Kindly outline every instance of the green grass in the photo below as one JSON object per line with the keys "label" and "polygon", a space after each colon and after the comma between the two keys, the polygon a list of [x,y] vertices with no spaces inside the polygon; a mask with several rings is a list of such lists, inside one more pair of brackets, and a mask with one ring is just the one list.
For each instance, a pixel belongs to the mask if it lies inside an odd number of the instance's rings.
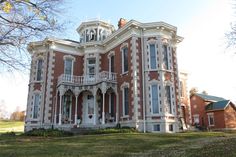
{"label": "green grass", "polygon": [[4,120],[0,120],[0,133],[11,132],[9,131],[19,132],[23,132],[24,128],[24,122],[20,121],[16,121]]}
{"label": "green grass", "polygon": [[185,156],[189,157],[196,156],[229,156],[236,156],[236,151],[235,147],[236,143],[236,133],[208,132],[191,132],[189,133],[165,134],[155,134],[149,133],[145,134],[139,133],[122,133],[98,135],[81,135],[69,137],[50,137],[46,138],[40,137],[16,136],[10,137],[4,136],[0,136],[0,156],[9,157],[42,157],[40,156],[49,157],[78,157],[83,156],[88,157],[111,156],[115,157],[124,156],[147,156],[151,157],[162,156]]}

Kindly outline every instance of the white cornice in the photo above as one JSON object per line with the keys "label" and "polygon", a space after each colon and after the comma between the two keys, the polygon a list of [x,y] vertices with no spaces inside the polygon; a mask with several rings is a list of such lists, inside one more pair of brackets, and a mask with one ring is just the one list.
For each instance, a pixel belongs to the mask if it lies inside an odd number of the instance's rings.
{"label": "white cornice", "polygon": [[[77,41],[59,39],[55,38],[46,38],[45,40],[37,42],[33,42],[29,44],[27,48],[30,53],[32,53],[38,47],[47,47],[53,50],[54,50],[71,54],[82,55],[85,53],[89,53],[94,52],[104,53],[109,51],[116,46],[128,39],[132,37],[132,36],[141,37],[141,31],[143,32],[143,36],[147,37],[152,36],[160,36],[171,39],[175,42],[178,43],[182,41],[184,39],[181,37],[176,35],[177,28],[164,22],[160,22],[142,23],[139,22],[134,20],[130,20],[125,26],[119,29],[113,33],[104,40],[102,41],[98,41],[82,43],[76,42]],[[93,23],[94,25],[94,20],[92,23],[92,21],[90,22],[86,22],[81,24],[81,25],[86,23],[87,24]],[[110,24],[105,23],[109,26]]]}

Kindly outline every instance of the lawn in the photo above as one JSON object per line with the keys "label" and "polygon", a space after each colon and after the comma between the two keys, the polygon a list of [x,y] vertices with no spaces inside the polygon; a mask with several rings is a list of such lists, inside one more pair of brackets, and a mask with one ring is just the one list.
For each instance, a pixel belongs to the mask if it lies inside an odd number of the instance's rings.
{"label": "lawn", "polygon": [[8,132],[12,131],[17,132],[23,132],[24,128],[24,122],[20,121],[16,121],[4,120],[0,120],[0,133]]}
{"label": "lawn", "polygon": [[42,157],[40,156],[49,157],[78,157],[82,156],[89,157],[109,156],[113,157],[126,156],[147,156],[151,157],[162,156],[177,156],[181,157],[186,156],[192,157],[193,156],[199,157],[204,156],[236,156],[236,133],[208,132],[192,132],[190,133],[164,134],[142,133],[131,133],[95,135],[80,135],[68,137],[56,137],[50,138],[19,136],[0,136],[0,156],[5,157]]}

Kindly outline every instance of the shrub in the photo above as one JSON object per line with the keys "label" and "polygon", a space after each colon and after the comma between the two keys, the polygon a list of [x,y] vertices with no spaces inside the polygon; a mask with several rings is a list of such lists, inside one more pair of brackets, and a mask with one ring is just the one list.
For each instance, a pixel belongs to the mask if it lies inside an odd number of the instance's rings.
{"label": "shrub", "polygon": [[29,136],[35,136],[50,137],[59,137],[66,136],[70,136],[74,135],[70,132],[60,130],[56,129],[45,129],[42,128],[38,129],[34,129],[25,133],[24,134],[24,135]]}
{"label": "shrub", "polygon": [[94,130],[90,130],[92,131],[87,132],[87,134],[104,134],[119,133],[137,133],[138,131],[134,128],[127,127],[123,127],[121,128],[109,128]]}

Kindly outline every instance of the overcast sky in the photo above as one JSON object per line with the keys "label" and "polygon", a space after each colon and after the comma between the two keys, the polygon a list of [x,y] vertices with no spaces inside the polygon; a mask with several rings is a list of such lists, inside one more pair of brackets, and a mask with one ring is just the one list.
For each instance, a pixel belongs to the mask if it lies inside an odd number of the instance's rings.
{"label": "overcast sky", "polygon": [[[133,19],[142,22],[148,22],[163,21],[178,27],[178,35],[184,37],[183,42],[177,47],[179,69],[181,69],[189,73],[188,87],[198,87],[199,91],[206,90],[209,94],[227,98],[236,101],[236,55],[234,55],[224,48],[226,47],[224,37],[225,32],[229,30],[230,24],[234,19],[233,12],[233,0],[196,0],[192,1],[188,0],[131,0],[127,1],[123,0],[83,0],[72,0],[66,2],[65,8],[62,12],[63,14],[61,19],[63,19],[70,22],[70,26],[65,33],[56,35],[59,38],[63,39],[67,38],[75,40],[79,40],[79,37],[75,30],[81,22],[87,19],[98,18],[109,21],[117,28],[117,24],[120,17],[125,18],[129,20]],[[4,103],[9,110],[13,111],[18,105],[22,109],[26,109],[29,76],[26,74],[6,74],[0,73],[0,104]]]}

